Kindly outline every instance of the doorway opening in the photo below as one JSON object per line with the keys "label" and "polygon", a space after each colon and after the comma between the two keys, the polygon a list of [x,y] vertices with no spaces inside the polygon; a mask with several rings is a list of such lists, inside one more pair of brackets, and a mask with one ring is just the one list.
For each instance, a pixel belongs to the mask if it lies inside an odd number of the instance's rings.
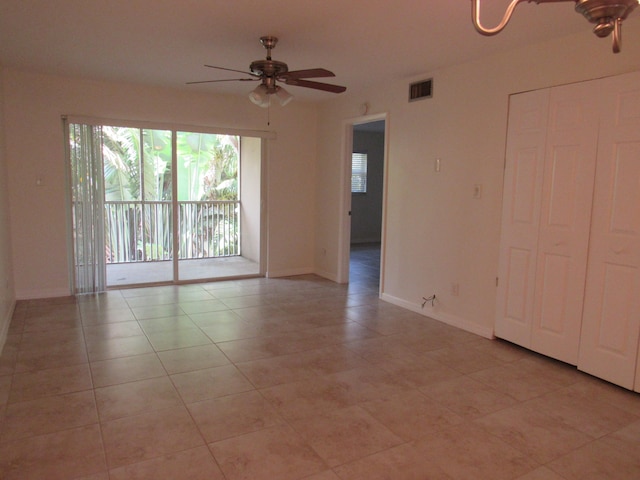
{"label": "doorway opening", "polygon": [[385,171],[385,152],[386,120],[382,118],[362,119],[351,125],[351,161],[349,167],[351,181],[350,184],[348,244],[349,267],[348,280],[353,286],[360,285],[379,290],[381,279],[381,256],[383,232],[383,206]]}

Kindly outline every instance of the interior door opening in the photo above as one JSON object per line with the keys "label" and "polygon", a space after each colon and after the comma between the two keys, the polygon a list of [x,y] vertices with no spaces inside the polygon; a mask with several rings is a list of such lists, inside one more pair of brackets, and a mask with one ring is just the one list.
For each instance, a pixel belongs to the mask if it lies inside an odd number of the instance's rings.
{"label": "interior door opening", "polygon": [[364,284],[379,289],[381,275],[380,264],[383,227],[383,206],[385,151],[385,119],[353,124],[352,129],[351,190],[350,209],[349,252],[349,284]]}

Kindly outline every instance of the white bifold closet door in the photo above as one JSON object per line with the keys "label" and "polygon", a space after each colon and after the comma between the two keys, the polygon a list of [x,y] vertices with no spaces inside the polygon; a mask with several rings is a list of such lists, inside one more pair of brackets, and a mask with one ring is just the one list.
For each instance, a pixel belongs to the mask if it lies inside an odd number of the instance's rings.
{"label": "white bifold closet door", "polygon": [[598,104],[593,101],[594,89],[592,81],[552,89],[550,94],[548,131],[545,152],[541,212],[538,242],[531,348],[538,352],[574,365],[578,363],[578,357],[588,253],[593,189],[595,174],[598,125]]}
{"label": "white bifold closet door", "polygon": [[557,359],[577,365],[587,258],[597,141],[598,107],[593,101],[593,85],[586,83],[525,93],[511,97],[503,211],[503,219],[495,332],[497,336]]}
{"label": "white bifold closet door", "polygon": [[510,97],[509,112],[508,137],[505,168],[501,240],[499,264],[497,298],[497,314],[495,324],[495,335],[531,349],[531,327],[533,320],[533,308],[536,264],[544,158],[544,149],[546,141],[549,93],[546,89]]}
{"label": "white bifold closet door", "polygon": [[601,106],[597,172],[595,186],[588,273],[586,287],[579,364],[580,369],[630,389],[640,390],[640,362],[638,354],[638,345],[640,333],[640,72],[601,80],[602,87],[598,97]]}

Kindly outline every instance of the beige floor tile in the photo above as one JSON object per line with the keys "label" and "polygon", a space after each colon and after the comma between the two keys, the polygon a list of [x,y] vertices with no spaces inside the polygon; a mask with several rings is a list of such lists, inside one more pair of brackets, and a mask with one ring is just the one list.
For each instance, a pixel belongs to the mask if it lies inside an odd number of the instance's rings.
{"label": "beige floor tile", "polygon": [[94,387],[101,387],[162,376],[167,374],[156,353],[145,354],[99,361],[91,363],[91,370],[93,379]]}
{"label": "beige floor tile", "polygon": [[340,478],[331,470],[327,470],[327,471],[306,477],[305,476],[304,480],[340,480]]}
{"label": "beige floor tile", "polygon": [[237,315],[246,320],[263,320],[276,317],[281,317],[286,316],[286,312],[277,306],[275,305],[260,305],[256,306],[249,306],[241,308],[235,308],[234,311]]}
{"label": "beige floor tile", "polygon": [[433,359],[423,356],[413,355],[402,359],[392,358],[379,362],[373,362],[380,368],[388,372],[401,377],[408,381],[411,385],[417,387],[428,386],[436,383],[461,377],[463,374],[458,371],[448,367]]}
{"label": "beige floor tile", "polygon": [[108,323],[100,325],[93,325],[85,326],[83,330],[87,341],[94,341],[98,340],[119,338],[143,335],[143,333],[137,321],[129,321],[128,322]]}
{"label": "beige floor tile", "polygon": [[21,347],[17,354],[15,365],[15,372],[19,373],[24,372],[32,372],[49,368],[70,366],[84,364],[88,363],[88,357],[86,347],[84,341],[55,343],[54,339],[51,344],[45,347],[33,347],[25,348]]}
{"label": "beige floor tile", "polygon": [[229,297],[220,299],[227,308],[235,310],[256,307],[268,306],[271,303],[268,296],[264,295],[241,295],[243,296]]}
{"label": "beige floor tile", "polygon": [[278,415],[273,407],[256,391],[252,391],[190,404],[187,406],[196,424],[208,443],[216,442],[228,438],[283,424],[283,419]]}
{"label": "beige floor tile", "polygon": [[117,323],[135,321],[136,319],[132,312],[122,299],[123,307],[117,308],[109,308],[102,310],[82,310],[82,324],[85,326],[92,326],[113,323]]}
{"label": "beige floor tile", "polygon": [[574,428],[559,417],[541,410],[535,402],[530,402],[511,407],[475,420],[477,424],[482,426],[487,431],[538,462],[544,464],[553,460],[592,441],[594,438]]}
{"label": "beige floor tile", "polygon": [[357,459],[401,444],[403,440],[379,422],[363,409],[357,406],[353,406],[320,415],[314,416],[290,422],[292,426],[320,456],[329,466],[337,466]]}
{"label": "beige floor tile", "polygon": [[27,333],[48,332],[65,329],[76,329],[82,327],[82,323],[79,314],[68,316],[53,314],[49,316],[43,317],[25,318],[24,325],[24,332]]}
{"label": "beige floor tile", "polygon": [[181,330],[147,333],[147,336],[154,349],[158,352],[180,348],[184,348],[210,344],[213,342],[199,329],[179,329]]}
{"label": "beige floor tile", "polygon": [[17,439],[56,432],[72,428],[98,423],[98,418],[95,399],[92,390],[75,393],[45,397],[35,400],[11,404],[7,408],[0,437],[0,442],[5,443]]}
{"label": "beige floor tile", "polygon": [[157,318],[180,316],[186,314],[176,303],[171,303],[164,305],[148,305],[143,303],[143,306],[135,307],[130,307],[137,320],[141,320]]}
{"label": "beige floor tile", "polygon": [[145,335],[105,340],[100,340],[87,342],[87,348],[90,362],[102,360],[145,354],[154,352],[153,348]]}
{"label": "beige floor tile", "polygon": [[635,480],[640,478],[640,458],[637,454],[631,456],[627,453],[601,441],[594,441],[555,460],[548,464],[549,468],[568,480]]}
{"label": "beige floor tile", "polygon": [[[57,304],[53,303],[36,305],[40,300],[30,301],[30,304],[26,311],[25,316],[26,320],[41,320],[45,321],[50,320],[54,320],[58,318],[79,318],[80,314],[79,308],[73,300],[73,296],[72,299],[69,303],[61,303]],[[57,299],[44,299],[44,301],[49,302],[57,301]]]}
{"label": "beige floor tile", "polygon": [[111,480],[153,480],[168,479],[176,480],[180,479],[197,480],[224,480],[224,477],[207,447],[203,446],[197,448],[137,463],[114,469],[109,472]]}
{"label": "beige floor tile", "polygon": [[469,376],[479,381],[520,401],[525,401],[559,389],[563,387],[565,383],[559,380],[556,376],[537,371],[538,367],[532,370],[530,364],[524,364],[525,360],[513,362],[509,364],[486,369],[479,372],[473,373]]}
{"label": "beige floor tile", "polygon": [[155,378],[94,389],[98,411],[102,422],[139,414],[180,406],[182,402],[178,393],[168,377]]}
{"label": "beige floor tile", "polygon": [[528,404],[539,411],[555,419],[559,423],[568,425],[594,438],[600,437],[613,432],[632,423],[640,418],[640,417],[601,400],[597,397],[576,396],[571,389],[562,389],[532,400]]}
{"label": "beige floor tile", "polygon": [[611,446],[620,451],[624,451],[635,458],[640,460],[640,421],[636,421],[602,438],[600,442]]}
{"label": "beige floor tile", "polygon": [[180,315],[178,316],[173,316],[137,321],[146,334],[150,334],[162,332],[174,332],[180,330],[198,329],[193,321],[186,315]]}
{"label": "beige floor tile", "polygon": [[48,332],[35,332],[21,336],[18,345],[21,351],[40,350],[50,348],[53,346],[77,346],[83,349],[85,344],[84,337],[84,333],[82,328],[72,328],[68,329],[56,330]]}
{"label": "beige floor tile", "polygon": [[338,345],[349,342],[382,337],[379,333],[369,329],[356,322],[343,322],[345,323],[314,328],[309,330],[309,333],[322,338],[328,345]]}
{"label": "beige floor tile", "polygon": [[256,388],[264,388],[282,384],[305,380],[318,375],[311,365],[308,364],[305,360],[304,354],[292,354],[236,364],[237,368],[247,377]]}
{"label": "beige floor tile", "polygon": [[31,373],[21,373],[14,375],[9,396],[9,403],[13,403],[37,399],[42,397],[84,391],[92,388],[92,381],[89,366],[85,365],[52,368]]}
{"label": "beige floor tile", "polygon": [[281,385],[261,390],[261,394],[265,397],[281,416],[289,420],[293,420],[324,413],[330,412],[336,409],[352,405],[356,403],[345,386],[328,376],[315,379]]}
{"label": "beige floor tile", "polygon": [[193,314],[200,313],[213,312],[227,310],[228,308],[223,302],[217,299],[206,299],[208,300],[203,300],[187,302],[180,302],[179,304],[182,310],[187,314]]}
{"label": "beige floor tile", "polygon": [[227,480],[297,480],[326,470],[327,466],[308,444],[288,426],[280,426],[266,429],[210,444],[210,448],[222,470]]}
{"label": "beige floor tile", "polygon": [[419,389],[424,394],[462,417],[469,419],[476,418],[505,408],[517,404],[517,401],[513,398],[481,383],[467,376],[463,376],[442,382],[435,383]]}
{"label": "beige floor tile", "polygon": [[170,350],[159,352],[158,355],[164,367],[169,374],[173,374],[205,369],[229,364],[230,362],[218,347],[214,345],[205,345],[201,346]]}
{"label": "beige floor tile", "polygon": [[105,460],[99,427],[94,425],[79,428],[66,430],[50,434],[31,437],[0,445],[0,477],[4,480],[62,480],[78,478],[106,471]]}
{"label": "beige floor tile", "polygon": [[230,310],[221,311],[200,313],[193,313],[189,314],[189,318],[199,327],[220,326],[218,325],[231,327],[242,318],[237,315],[237,314]]}
{"label": "beige floor tile", "polygon": [[408,392],[413,388],[409,382],[402,378],[377,368],[373,367],[366,367],[346,371],[330,375],[330,377],[344,387],[349,397],[355,402],[362,402],[371,400],[388,398],[399,394]]}
{"label": "beige floor tile", "polygon": [[6,375],[10,375],[15,372],[18,355],[18,345],[13,345],[7,342],[0,353],[0,377]]}
{"label": "beige floor tile", "polygon": [[[4,407],[8,403],[12,382],[12,375],[7,375],[5,376],[0,376],[0,408]],[[1,415],[0,420],[1,422],[2,417]]]}
{"label": "beige floor tile", "polygon": [[108,464],[111,469],[180,452],[184,450],[204,445],[203,440],[185,407],[174,408],[162,410],[131,417],[127,417],[103,423],[102,429],[107,460]]}
{"label": "beige floor tile", "polygon": [[395,434],[407,441],[418,439],[430,432],[464,422],[463,418],[417,391],[410,391],[389,398],[372,400],[358,405],[366,411]]}
{"label": "beige floor tile", "polygon": [[566,478],[554,472],[546,467],[542,466],[524,475],[519,477],[514,480],[566,480]]}
{"label": "beige floor tile", "polygon": [[302,329],[307,328],[321,327],[344,324],[350,321],[345,314],[338,313],[334,311],[328,311],[322,310],[310,311],[307,305],[303,302],[299,305],[296,304],[296,308],[292,308],[291,304],[279,304],[292,318],[294,324]]}
{"label": "beige floor tile", "polygon": [[109,477],[109,473],[107,472],[102,472],[104,473],[99,473],[86,476],[79,477],[73,480],[110,480]]}
{"label": "beige floor tile", "polygon": [[504,362],[484,349],[480,348],[476,348],[472,343],[471,345],[456,343],[450,346],[428,352],[428,356],[454,369],[466,374],[482,370],[493,367],[501,366]]}
{"label": "beige floor tile", "polygon": [[[403,444],[334,468],[340,479],[347,480],[451,480],[454,478],[445,473],[437,464],[427,457],[413,444]],[[479,477],[469,477],[474,479]]]}
{"label": "beige floor tile", "polygon": [[301,353],[300,356],[307,365],[316,373],[323,375],[338,373],[358,368],[370,367],[371,363],[341,345],[336,346],[330,346]]}
{"label": "beige floor tile", "polygon": [[[212,341],[217,343],[249,339],[265,335],[265,328],[261,322],[253,322],[236,317],[223,320],[218,320],[215,322],[206,322],[196,319],[196,323],[208,323],[208,325],[199,327]],[[231,312],[228,313],[235,315]]]}
{"label": "beige floor tile", "polygon": [[425,457],[424,461],[430,461],[439,467],[448,475],[454,479],[474,479],[511,480],[531,471],[539,466],[537,462],[523,454],[508,443],[499,439],[470,422],[465,423],[434,432],[415,443],[416,447]]}
{"label": "beige floor tile", "polygon": [[346,343],[345,347],[370,362],[380,364],[396,360],[405,361],[414,361],[418,356],[413,349],[405,345],[403,337],[398,334],[394,334],[387,337],[380,337]]}
{"label": "beige floor tile", "polygon": [[602,380],[586,375],[581,377],[580,381],[573,384],[565,389],[566,392],[578,397],[595,398],[640,417],[640,398],[638,394],[622,388]]}
{"label": "beige floor tile", "polygon": [[306,351],[319,347],[315,343],[316,339],[306,332],[290,332],[276,335],[217,343],[218,347],[230,358],[232,362],[244,362]]}
{"label": "beige floor tile", "polygon": [[235,366],[231,365],[217,367],[172,375],[171,378],[182,398],[185,403],[192,403],[200,401],[252,390],[254,389],[253,385],[247,380]]}

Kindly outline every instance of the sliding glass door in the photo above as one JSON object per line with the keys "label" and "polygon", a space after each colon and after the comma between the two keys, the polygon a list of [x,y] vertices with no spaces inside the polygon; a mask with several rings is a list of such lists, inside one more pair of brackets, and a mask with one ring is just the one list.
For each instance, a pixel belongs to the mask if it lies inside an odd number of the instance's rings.
{"label": "sliding glass door", "polygon": [[[73,231],[76,291],[135,285],[234,277],[260,274],[261,174],[261,138],[201,132],[102,125],[96,126],[71,124],[69,128]],[[77,288],[88,274],[77,266],[93,263],[95,268],[89,271],[97,278],[103,277],[104,285]],[[88,184],[94,187],[90,197],[78,202],[78,192]],[[77,215],[88,201],[92,207],[89,214]],[[248,188],[245,201],[241,197],[241,178]],[[88,250],[96,254],[89,263],[85,258]],[[89,223],[85,218],[90,218],[93,230],[85,230]],[[81,157],[79,152],[92,154]],[[85,144],[91,138],[91,145]]]}
{"label": "sliding glass door", "polygon": [[110,126],[103,126],[103,155],[105,234],[105,258],[107,265],[107,286],[173,281],[173,203],[172,132],[167,130],[157,130]]}
{"label": "sliding glass door", "polygon": [[220,135],[178,131],[177,136],[177,182],[179,234],[178,243],[178,277],[184,280],[193,280],[218,276],[222,276],[221,271],[231,258],[241,259],[240,236],[241,232],[239,186],[240,136]]}

